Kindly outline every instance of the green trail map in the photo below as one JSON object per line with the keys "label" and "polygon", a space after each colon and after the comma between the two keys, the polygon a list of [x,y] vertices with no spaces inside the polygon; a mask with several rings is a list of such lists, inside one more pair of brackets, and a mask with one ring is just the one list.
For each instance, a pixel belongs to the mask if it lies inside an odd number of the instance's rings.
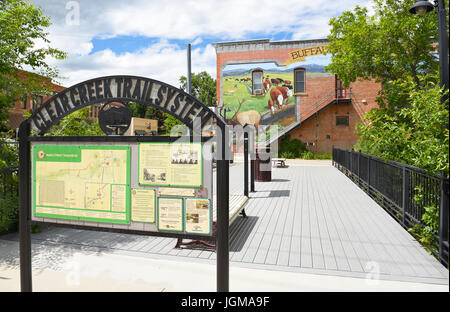
{"label": "green trail map", "polygon": [[129,224],[130,172],[130,150],[129,146],[89,145],[33,145],[33,212],[35,217],[45,217],[125,224]]}

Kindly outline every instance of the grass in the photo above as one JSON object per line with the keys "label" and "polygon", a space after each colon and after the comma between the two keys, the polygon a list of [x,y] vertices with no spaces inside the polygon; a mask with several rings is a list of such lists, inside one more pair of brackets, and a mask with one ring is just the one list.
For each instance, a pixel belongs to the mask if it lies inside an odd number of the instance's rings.
{"label": "grass", "polygon": [[[248,87],[252,87],[251,81],[245,82],[237,81],[234,79],[251,78],[251,75],[245,75],[243,76],[226,76],[223,80],[223,101],[225,106],[232,110],[229,116],[232,117],[239,107],[239,101],[245,100],[240,110],[241,112],[245,111],[254,110],[260,113],[263,113],[269,110],[268,103],[271,94],[267,93],[263,96],[252,96]],[[293,81],[293,73],[279,73],[273,74],[265,72],[264,75],[264,80],[268,74],[270,79],[273,78],[280,78],[287,80]],[[293,96],[289,99],[289,103],[295,103],[295,99]]]}

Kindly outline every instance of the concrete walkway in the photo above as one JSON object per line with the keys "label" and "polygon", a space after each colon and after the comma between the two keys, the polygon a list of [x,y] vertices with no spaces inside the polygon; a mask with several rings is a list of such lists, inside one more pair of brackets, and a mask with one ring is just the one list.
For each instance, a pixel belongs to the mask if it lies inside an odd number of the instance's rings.
{"label": "concrete walkway", "polygon": [[[165,257],[126,255],[119,251],[102,251],[91,248],[73,248],[67,245],[48,245],[40,243],[33,245],[33,291],[43,292],[48,291],[86,291],[90,292],[103,291],[112,291],[191,292],[205,292],[216,291],[216,268],[215,264],[185,261],[176,257],[169,258]],[[343,291],[358,292],[419,292],[447,292],[449,286],[421,283],[376,280],[370,277],[365,279],[346,277],[342,277],[245,268],[232,265],[230,269],[230,291],[255,292],[325,292]],[[18,265],[18,243],[0,239],[0,292],[11,292],[20,291],[20,273]]]}
{"label": "concrete walkway", "polygon": [[[448,291],[449,272],[435,258],[428,254],[418,242],[369,197],[344,175],[325,161],[291,161],[286,168],[274,168],[271,182],[256,183],[256,193],[251,193],[246,208],[248,218],[238,218],[230,227],[230,264],[231,268],[230,285],[231,290],[302,291],[417,291]],[[48,227],[40,233],[32,235],[33,245],[33,266],[37,281],[41,277],[44,285],[46,278],[63,280],[74,268],[81,280],[86,279],[77,290],[91,290],[90,285],[98,285],[99,290],[123,289],[165,291],[215,290],[215,269],[216,255],[214,251],[202,248],[173,249],[177,239]],[[18,250],[18,236],[14,234],[0,236],[0,290],[13,290],[18,288],[17,254]],[[243,194],[243,165],[237,162],[230,167],[230,194]],[[74,286],[55,283],[35,287],[44,290],[60,288],[68,291]],[[191,280],[202,281],[193,285]]]}

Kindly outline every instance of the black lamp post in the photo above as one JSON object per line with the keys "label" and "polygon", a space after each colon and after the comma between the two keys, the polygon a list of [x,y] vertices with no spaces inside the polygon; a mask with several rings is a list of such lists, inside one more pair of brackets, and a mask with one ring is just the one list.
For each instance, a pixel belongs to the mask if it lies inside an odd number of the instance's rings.
{"label": "black lamp post", "polygon": [[[439,50],[440,74],[440,83],[441,89],[444,85],[444,91],[449,89],[448,53],[448,40],[446,27],[446,17],[445,4],[444,0],[435,0],[433,5],[427,1],[416,1],[409,11],[413,14],[423,15],[435,8],[438,15]],[[444,265],[446,264],[445,257],[445,249],[446,249],[448,254],[448,248],[445,248],[444,242],[448,242],[449,229],[448,190],[448,185],[446,189],[444,182],[445,173],[443,172],[441,177],[440,184],[439,227],[439,259]],[[443,103],[448,99],[448,95],[441,97],[441,102]],[[448,269],[448,255],[447,253],[447,267]],[[448,122],[446,126],[448,127]]]}
{"label": "black lamp post", "polygon": [[[447,34],[446,15],[445,4],[444,0],[435,0],[434,5],[427,1],[416,1],[409,11],[410,13],[419,15],[423,15],[431,11],[434,7],[438,16],[438,22],[439,44],[439,51],[440,73],[440,86],[443,87],[444,85],[444,90],[449,90],[448,48],[448,39]],[[444,97],[440,100],[443,102],[448,98],[448,94]],[[448,104],[447,107],[448,110]]]}

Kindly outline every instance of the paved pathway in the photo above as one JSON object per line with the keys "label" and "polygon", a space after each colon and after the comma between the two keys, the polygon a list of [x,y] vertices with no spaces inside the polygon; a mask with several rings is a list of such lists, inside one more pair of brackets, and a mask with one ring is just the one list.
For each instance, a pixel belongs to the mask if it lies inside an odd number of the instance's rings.
{"label": "paved pathway", "polygon": [[[251,193],[246,208],[247,218],[238,217],[230,228],[230,256],[231,266],[259,269],[375,279],[440,284],[448,285],[449,271],[422,248],[418,242],[369,197],[337,169],[329,165],[307,165],[291,163],[287,168],[274,168],[272,175],[272,182],[256,183],[256,193]],[[62,244],[82,248],[86,247],[112,251],[126,255],[148,257],[165,257],[185,261],[215,264],[216,253],[206,249],[174,249],[176,239],[99,232],[62,228],[50,227],[37,234],[32,234],[33,244],[49,245]],[[243,165],[238,163],[231,166],[230,179],[230,194],[242,194]],[[0,236],[0,240],[17,241],[17,234]]]}

